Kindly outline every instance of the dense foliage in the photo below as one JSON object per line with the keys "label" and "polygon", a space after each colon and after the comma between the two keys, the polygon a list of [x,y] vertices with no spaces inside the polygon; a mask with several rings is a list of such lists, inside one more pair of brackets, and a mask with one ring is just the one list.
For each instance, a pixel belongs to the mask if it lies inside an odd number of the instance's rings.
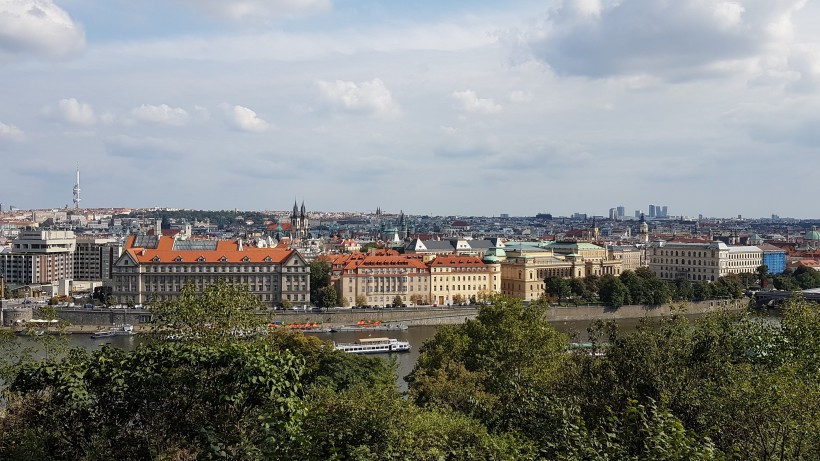
{"label": "dense foliage", "polygon": [[[590,330],[591,344],[579,348],[545,321],[546,301],[524,306],[520,301],[496,296],[472,321],[441,328],[423,347],[416,367],[408,377],[409,397],[395,391],[395,367],[388,361],[341,353],[315,337],[275,328],[267,334],[252,335],[241,298],[244,292],[226,285],[217,290],[189,294],[177,303],[164,305],[162,335],[174,334],[175,341],[148,341],[131,353],[107,347],[95,351],[75,350],[41,359],[25,358],[2,367],[6,399],[0,414],[0,460],[192,460],[196,459],[389,460],[815,460],[820,452],[820,307],[797,298],[785,305],[782,323],[773,323],[742,313],[719,313],[695,320],[680,316],[643,321],[635,331],[622,331],[612,324],[596,323]],[[0,336],[4,356],[11,356],[14,343],[11,337]],[[634,296],[629,284],[613,277],[622,284],[621,296]],[[605,277],[595,281],[599,289],[612,281]]]}
{"label": "dense foliage", "polygon": [[[576,304],[585,303],[598,303],[615,308],[628,304],[657,305],[680,301],[701,301],[711,299],[737,299],[743,296],[744,289],[760,281],[757,274],[733,274],[722,277],[714,282],[702,281],[691,282],[684,279],[679,279],[672,282],[661,280],[647,268],[643,267],[634,271],[626,270],[618,276],[610,275],[599,276],[591,275],[583,278],[567,279],[560,277],[549,277],[545,279],[546,293],[560,302],[571,301]],[[820,287],[820,272],[816,272],[818,281]]]}
{"label": "dense foliage", "polygon": [[774,277],[773,281],[775,289],[784,290],[796,290],[816,288],[820,287],[820,271],[805,266],[801,266],[794,270],[788,269],[781,274]]}

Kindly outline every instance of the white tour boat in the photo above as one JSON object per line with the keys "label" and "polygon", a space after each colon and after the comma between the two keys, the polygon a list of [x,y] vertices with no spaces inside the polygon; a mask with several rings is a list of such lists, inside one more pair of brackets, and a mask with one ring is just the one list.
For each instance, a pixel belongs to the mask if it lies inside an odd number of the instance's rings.
{"label": "white tour boat", "polygon": [[134,334],[134,329],[132,325],[128,324],[123,324],[117,327],[113,327],[106,330],[101,330],[97,331],[91,335],[91,338],[97,339],[98,338],[105,338],[117,336],[129,336]]}
{"label": "white tour boat", "polygon": [[410,343],[406,341],[400,341],[394,338],[366,338],[360,339],[355,343],[334,343],[335,350],[340,350],[344,352],[358,354],[388,353],[401,352],[408,352],[411,348]]}

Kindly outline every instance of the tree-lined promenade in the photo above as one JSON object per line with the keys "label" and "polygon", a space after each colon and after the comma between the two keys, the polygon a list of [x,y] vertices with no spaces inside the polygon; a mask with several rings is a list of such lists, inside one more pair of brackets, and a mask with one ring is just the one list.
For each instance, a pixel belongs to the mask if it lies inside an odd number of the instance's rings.
{"label": "tree-lined promenade", "polygon": [[251,296],[241,288],[218,284],[201,293],[188,289],[179,300],[156,306],[157,323],[150,339],[132,352],[105,347],[96,351],[60,350],[59,335],[43,339],[52,342],[47,357],[35,360],[19,349],[11,338],[4,338],[3,407],[0,417],[0,459],[75,460],[213,459],[376,460],[518,460],[555,459],[602,460],[815,460],[820,452],[820,307],[797,299],[784,306],[782,324],[765,323],[744,312],[720,312],[695,320],[676,315],[644,322],[635,332],[622,332],[613,324],[599,322],[592,327],[589,347],[576,348],[544,319],[548,307],[544,300],[525,306],[518,300],[498,297],[463,325],[442,326],[424,346],[414,371],[407,377],[409,393],[405,396],[396,391],[394,370],[387,361],[343,354],[319,339],[284,330],[261,336],[250,335],[260,324],[248,306]]}

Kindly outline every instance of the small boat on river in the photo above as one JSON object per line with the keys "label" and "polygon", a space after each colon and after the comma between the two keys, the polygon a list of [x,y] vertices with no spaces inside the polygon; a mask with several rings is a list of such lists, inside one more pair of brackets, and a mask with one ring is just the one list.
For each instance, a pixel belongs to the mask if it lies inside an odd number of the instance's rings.
{"label": "small boat on river", "polygon": [[134,329],[132,325],[128,324],[122,324],[122,325],[103,330],[99,330],[95,332],[90,337],[94,339],[101,338],[108,338],[118,336],[130,336],[134,334]]}
{"label": "small boat on river", "polygon": [[411,348],[410,343],[406,341],[400,341],[394,338],[388,338],[363,338],[354,343],[334,343],[335,350],[340,350],[347,353],[360,354],[390,353],[405,352],[409,352]]}

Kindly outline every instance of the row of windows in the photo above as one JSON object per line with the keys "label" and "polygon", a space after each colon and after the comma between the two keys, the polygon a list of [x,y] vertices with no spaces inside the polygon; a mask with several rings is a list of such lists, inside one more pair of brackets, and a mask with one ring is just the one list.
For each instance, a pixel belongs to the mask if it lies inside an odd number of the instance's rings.
{"label": "row of windows", "polygon": [[655,255],[678,257],[676,256],[691,257],[716,257],[716,250],[706,251],[686,251],[674,250],[656,249],[654,252]]}
{"label": "row of windows", "polygon": [[161,266],[145,266],[145,273],[203,273],[244,273],[267,272],[274,272],[275,266],[268,265],[262,266],[249,266],[245,265],[239,266],[234,265],[224,266]]}
{"label": "row of windows", "polygon": [[[462,280],[462,276],[453,276],[451,281],[470,281],[487,280],[487,275],[480,276],[482,275],[477,276],[464,276],[463,280]],[[442,276],[440,280],[448,282],[451,280],[449,276]],[[433,282],[437,282],[437,277],[433,277]]]}
{"label": "row of windows", "polygon": [[[438,291],[450,291],[452,286],[453,291],[462,291],[462,285],[446,285],[444,286],[438,286]],[[463,290],[486,290],[488,285],[463,285]],[[435,290],[437,286],[433,286],[433,290]]]}
{"label": "row of windows", "polygon": [[478,266],[468,266],[464,267],[456,266],[448,266],[446,267],[433,267],[431,272],[487,272],[489,268]]}

